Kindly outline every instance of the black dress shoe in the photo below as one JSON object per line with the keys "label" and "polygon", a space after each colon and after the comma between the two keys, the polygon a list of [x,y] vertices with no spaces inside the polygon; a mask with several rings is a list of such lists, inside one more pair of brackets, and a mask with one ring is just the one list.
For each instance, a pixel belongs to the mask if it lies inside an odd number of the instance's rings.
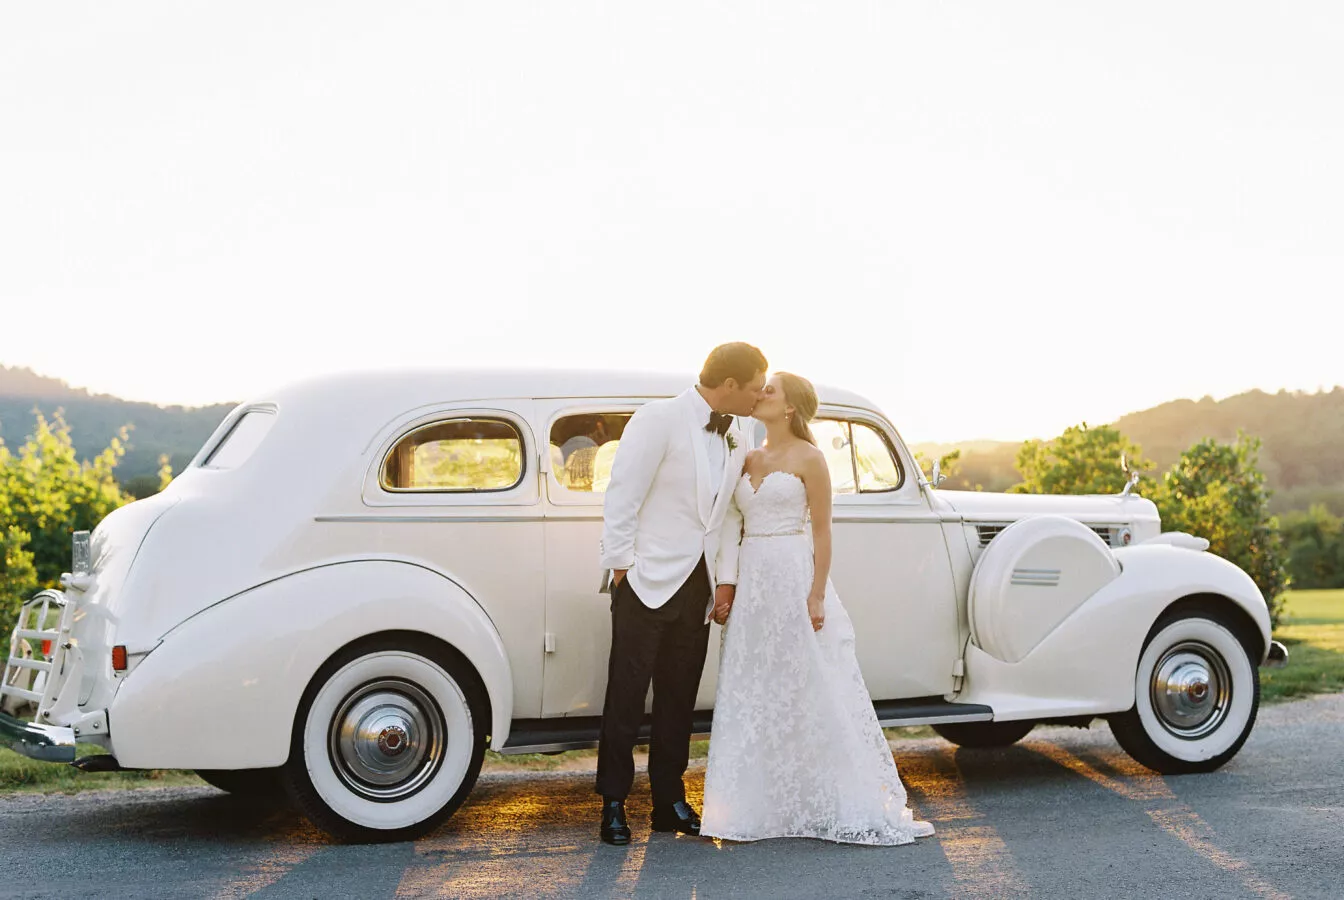
{"label": "black dress shoe", "polygon": [[602,822],[600,832],[601,840],[606,843],[618,846],[627,845],[631,839],[631,834],[627,820],[623,801],[603,801]]}
{"label": "black dress shoe", "polygon": [[678,832],[698,836],[700,832],[701,820],[699,816],[691,806],[683,800],[672,804],[655,807],[652,816],[652,827],[654,831],[665,832]]}

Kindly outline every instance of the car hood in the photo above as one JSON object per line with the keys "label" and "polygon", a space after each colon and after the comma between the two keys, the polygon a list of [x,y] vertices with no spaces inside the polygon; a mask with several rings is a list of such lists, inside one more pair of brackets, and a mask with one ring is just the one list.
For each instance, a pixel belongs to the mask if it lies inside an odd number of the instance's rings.
{"label": "car hood", "polygon": [[1132,495],[1041,495],[937,490],[936,497],[969,522],[1010,522],[1027,516],[1052,514],[1065,516],[1089,523],[1113,523],[1158,520],[1158,511],[1151,501]]}

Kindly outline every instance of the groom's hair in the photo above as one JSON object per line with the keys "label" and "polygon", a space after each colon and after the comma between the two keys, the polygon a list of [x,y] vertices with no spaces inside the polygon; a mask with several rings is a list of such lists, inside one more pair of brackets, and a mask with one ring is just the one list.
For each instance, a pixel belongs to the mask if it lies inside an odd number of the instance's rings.
{"label": "groom's hair", "polygon": [[755,346],[742,342],[734,342],[720,345],[714,348],[709,355],[700,374],[700,384],[707,388],[718,388],[729,378],[735,379],[739,386],[746,385],[758,374],[768,370],[768,363],[762,352]]}

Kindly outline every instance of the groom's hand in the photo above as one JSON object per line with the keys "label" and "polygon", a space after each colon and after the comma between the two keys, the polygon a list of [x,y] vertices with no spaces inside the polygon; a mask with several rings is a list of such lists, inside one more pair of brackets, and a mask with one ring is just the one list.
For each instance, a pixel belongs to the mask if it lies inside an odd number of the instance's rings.
{"label": "groom's hand", "polygon": [[627,570],[623,569],[614,569],[612,572],[612,577],[611,584],[613,588],[619,585],[623,581],[626,576]]}
{"label": "groom's hand", "polygon": [[724,584],[718,586],[715,591],[714,604],[711,619],[716,623],[722,625],[726,622],[735,596],[735,585]]}

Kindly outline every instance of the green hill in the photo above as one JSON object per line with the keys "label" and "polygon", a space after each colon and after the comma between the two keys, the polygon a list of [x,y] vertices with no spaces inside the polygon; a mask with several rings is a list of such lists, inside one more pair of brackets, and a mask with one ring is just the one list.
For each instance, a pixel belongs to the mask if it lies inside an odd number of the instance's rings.
{"label": "green hill", "polygon": [[102,451],[121,426],[131,426],[126,454],[117,469],[118,478],[126,485],[138,476],[153,476],[157,471],[160,454],[167,454],[175,473],[182,469],[235,404],[228,403],[192,408],[126,401],[109,395],[95,395],[81,389],[74,389],[61,380],[41,376],[28,369],[0,367],[0,438],[14,450],[32,433],[36,408],[49,418],[62,409],[75,447],[81,457],[89,458]]}
{"label": "green hill", "polygon": [[[1260,462],[1274,495],[1270,505],[1275,512],[1307,508],[1313,503],[1324,503],[1335,515],[1344,515],[1344,386],[1329,391],[1268,393],[1256,390],[1216,401],[1209,396],[1198,401],[1178,400],[1123,416],[1113,424],[1156,464],[1155,475],[1167,470],[1187,447],[1208,436],[1224,442],[1234,440],[1239,429],[1263,440]],[[917,445],[913,448],[930,458],[959,448],[963,452],[955,475],[944,484],[946,488],[1000,491],[1020,480],[1015,465],[1018,442],[967,441],[959,443]]]}

